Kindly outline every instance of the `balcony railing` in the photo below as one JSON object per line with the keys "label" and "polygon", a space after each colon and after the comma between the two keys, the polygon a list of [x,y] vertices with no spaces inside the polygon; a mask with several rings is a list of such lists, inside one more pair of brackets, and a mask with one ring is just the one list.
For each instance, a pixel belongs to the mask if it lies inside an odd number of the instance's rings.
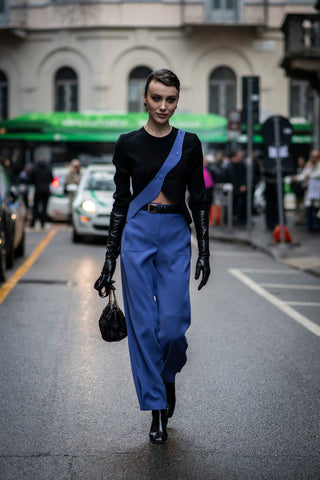
{"label": "balcony railing", "polygon": [[285,53],[281,65],[285,70],[288,76],[299,79],[304,79],[308,80],[312,87],[320,93],[320,78],[319,74],[320,70],[320,14],[288,14],[282,27],[285,34]]}
{"label": "balcony railing", "polygon": [[320,14],[288,14],[282,28],[285,33],[285,55],[302,54],[306,56],[320,53]]}
{"label": "balcony railing", "polygon": [[[192,3],[187,0],[182,0],[182,4],[184,9],[184,23],[189,24],[204,24],[245,25],[262,26],[266,24],[268,17],[268,0],[204,0],[201,2]],[[198,3],[202,10],[202,15],[195,15],[194,6]]]}
{"label": "balcony railing", "polygon": [[26,26],[27,0],[2,0],[2,9],[0,12],[0,27],[5,27],[20,28]]}

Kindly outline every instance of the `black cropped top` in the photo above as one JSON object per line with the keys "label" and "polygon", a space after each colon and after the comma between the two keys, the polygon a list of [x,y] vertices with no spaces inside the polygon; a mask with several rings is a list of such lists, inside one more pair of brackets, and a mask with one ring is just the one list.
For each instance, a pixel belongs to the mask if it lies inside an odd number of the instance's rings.
{"label": "black cropped top", "polygon": [[[151,135],[143,128],[120,136],[116,144],[113,160],[116,169],[115,178],[116,190],[114,194],[114,200],[113,211],[127,212],[130,201],[141,192],[157,173],[168,156],[177,135],[178,130],[173,127],[170,133],[164,137],[156,137]],[[203,155],[200,141],[196,134],[186,132],[184,139],[181,158],[177,165],[168,173],[164,180],[162,191],[172,202],[180,205],[189,224],[192,222],[185,201],[187,187],[190,196],[189,205],[191,209],[206,209],[206,203],[205,188],[203,174]]]}

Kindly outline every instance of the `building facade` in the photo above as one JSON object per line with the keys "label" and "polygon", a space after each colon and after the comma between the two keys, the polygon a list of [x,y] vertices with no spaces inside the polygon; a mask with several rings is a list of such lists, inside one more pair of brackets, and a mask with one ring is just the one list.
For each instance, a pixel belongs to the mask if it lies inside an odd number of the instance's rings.
{"label": "building facade", "polygon": [[6,119],[30,112],[77,111],[99,111],[116,112],[139,111],[143,109],[142,95],[143,85],[148,72],[161,67],[172,68],[181,79],[180,111],[195,113],[215,113],[225,116],[230,108],[242,108],[241,80],[242,76],[260,76],[260,122],[272,114],[300,117],[310,120],[312,113],[312,92],[305,81],[288,79],[280,65],[283,54],[283,34],[280,28],[287,13],[313,12],[313,1],[292,0],[285,2],[264,0],[17,0],[0,0],[0,119]]}

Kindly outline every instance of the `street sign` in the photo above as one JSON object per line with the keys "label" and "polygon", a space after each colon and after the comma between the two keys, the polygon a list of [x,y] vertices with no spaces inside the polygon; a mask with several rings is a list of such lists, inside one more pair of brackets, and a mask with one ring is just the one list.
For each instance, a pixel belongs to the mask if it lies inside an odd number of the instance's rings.
{"label": "street sign", "polygon": [[289,145],[291,142],[291,138],[293,134],[293,127],[287,118],[280,116],[272,116],[267,119],[262,126],[261,131],[265,144],[269,147],[276,147],[276,129],[275,127],[277,123],[279,131],[279,148],[285,145]]}
{"label": "street sign", "polygon": [[233,109],[229,109],[227,113],[227,121],[228,119],[227,129],[228,139],[237,138],[241,133],[241,113],[239,110]]}

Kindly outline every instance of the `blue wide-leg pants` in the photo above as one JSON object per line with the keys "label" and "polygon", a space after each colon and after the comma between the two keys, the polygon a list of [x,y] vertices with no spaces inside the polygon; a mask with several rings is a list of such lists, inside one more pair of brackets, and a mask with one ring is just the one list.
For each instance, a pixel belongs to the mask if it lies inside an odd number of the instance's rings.
{"label": "blue wide-leg pants", "polygon": [[154,410],[165,409],[167,403],[165,386],[163,381],[174,382],[176,373],[180,372],[186,361],[187,342],[185,333],[190,324],[190,305],[189,290],[190,268],[190,231],[183,214],[171,214],[152,213],[141,210],[126,223],[122,236],[121,247],[121,273],[124,304],[127,324],[129,351],[134,381],[141,410]]}

